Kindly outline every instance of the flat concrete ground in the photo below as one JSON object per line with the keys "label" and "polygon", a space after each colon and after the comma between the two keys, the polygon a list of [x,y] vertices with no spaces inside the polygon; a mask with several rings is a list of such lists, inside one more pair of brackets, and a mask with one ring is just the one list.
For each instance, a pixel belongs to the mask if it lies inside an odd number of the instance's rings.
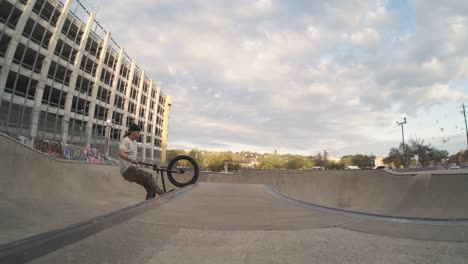
{"label": "flat concrete ground", "polygon": [[34,260],[30,263],[240,263],[434,263],[465,263],[468,258],[468,242],[456,242],[432,241],[414,238],[437,238],[451,233],[455,236],[467,232],[468,226],[449,226],[449,231],[432,226],[375,221],[320,212],[294,205],[274,195],[263,185],[243,184],[200,183],[197,187],[166,203],[152,209],[128,221],[105,230],[76,243]]}

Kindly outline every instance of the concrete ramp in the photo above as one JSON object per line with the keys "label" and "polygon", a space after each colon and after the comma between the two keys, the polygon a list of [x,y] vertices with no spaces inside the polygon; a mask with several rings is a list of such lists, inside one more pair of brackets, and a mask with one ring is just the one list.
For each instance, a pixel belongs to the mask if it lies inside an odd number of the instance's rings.
{"label": "concrete ramp", "polygon": [[402,217],[420,218],[453,219],[468,218],[468,208],[465,203],[468,199],[468,170],[447,171],[444,175],[438,171],[430,171],[417,174],[401,174],[378,170],[321,171],[261,170],[241,170],[235,174],[211,173],[204,173],[199,180],[204,182],[223,183],[263,184],[271,186],[279,192],[289,197],[305,202],[328,207],[373,214]]}
{"label": "concrete ramp", "polygon": [[236,174],[202,173],[198,184],[167,194],[160,198],[142,203],[146,192],[140,186],[123,181],[117,167],[55,160],[25,146],[8,137],[0,135],[0,241],[0,263],[132,263],[389,263],[465,263],[468,256],[468,210],[466,206],[468,184],[467,171],[438,173],[426,172],[419,174],[393,174],[383,171],[274,171],[244,170]]}
{"label": "concrete ramp", "polygon": [[405,222],[396,222],[391,219],[371,220],[357,216],[346,216],[314,210],[303,204],[294,204],[280,196],[274,195],[270,189],[263,185],[198,183],[200,184],[167,202],[158,203],[158,199],[149,202],[157,205],[127,221],[111,227],[82,240],[33,260],[29,263],[212,263],[389,263],[464,263],[468,249],[468,242],[447,242],[423,241],[444,239],[456,241],[468,238],[468,223],[443,225]]}
{"label": "concrete ramp", "polygon": [[9,137],[0,134],[0,244],[34,235],[119,209],[144,200],[146,192],[140,186],[127,182],[121,177],[118,167],[69,161],[59,161],[24,145]]}

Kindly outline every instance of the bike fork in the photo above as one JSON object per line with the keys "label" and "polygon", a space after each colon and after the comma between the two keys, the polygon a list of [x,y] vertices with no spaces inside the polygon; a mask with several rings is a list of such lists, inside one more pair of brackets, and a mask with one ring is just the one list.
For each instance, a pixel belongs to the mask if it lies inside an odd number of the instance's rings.
{"label": "bike fork", "polygon": [[166,193],[166,188],[165,184],[164,175],[163,171],[160,171],[161,177],[163,188],[164,193]]}

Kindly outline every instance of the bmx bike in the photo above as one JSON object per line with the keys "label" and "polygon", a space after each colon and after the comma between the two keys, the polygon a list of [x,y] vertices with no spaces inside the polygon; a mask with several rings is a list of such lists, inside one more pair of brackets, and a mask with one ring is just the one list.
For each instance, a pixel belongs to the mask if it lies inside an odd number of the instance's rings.
{"label": "bmx bike", "polygon": [[173,186],[177,187],[182,188],[195,183],[198,179],[199,175],[199,167],[196,161],[192,157],[185,155],[179,155],[170,160],[167,167],[159,166],[156,164],[152,164],[141,162],[138,163],[140,164],[151,167],[155,173],[160,173],[164,193],[169,192],[175,190],[173,189],[166,191],[166,186],[165,181],[164,172],[166,172],[169,180]]}

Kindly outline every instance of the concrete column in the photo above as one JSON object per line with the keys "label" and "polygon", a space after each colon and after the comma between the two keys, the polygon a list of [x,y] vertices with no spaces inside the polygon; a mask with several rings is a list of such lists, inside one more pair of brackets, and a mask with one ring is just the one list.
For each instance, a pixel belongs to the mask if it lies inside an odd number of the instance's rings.
{"label": "concrete column", "polygon": [[139,113],[141,106],[141,97],[143,93],[144,79],[145,75],[143,69],[141,72],[140,81],[138,85],[137,94],[137,96],[136,101],[137,99],[136,112],[137,120],[140,119],[139,114]]}
{"label": "concrete column", "polygon": [[166,100],[164,107],[164,111],[163,130],[162,134],[161,151],[161,159],[162,161],[166,161],[166,157],[167,141],[168,134],[169,116],[170,108],[172,104],[172,97],[168,96],[167,95]]}
{"label": "concrete column", "polygon": [[94,122],[94,113],[96,105],[98,89],[101,82],[100,78],[101,76],[103,66],[105,62],[105,59],[108,46],[108,42],[110,38],[110,32],[107,32],[103,43],[103,47],[100,54],[98,65],[96,69],[96,75],[92,89],[91,100],[89,107],[88,118],[88,122],[86,128],[86,146],[89,148],[91,144],[92,133],[92,129]]}
{"label": "concrete column", "polygon": [[[118,56],[115,73],[116,72],[112,85],[110,98],[110,102],[108,106],[108,109],[107,120],[111,120],[112,124],[113,127],[113,121],[112,119],[115,106],[114,103],[116,92],[116,91],[118,84],[122,62],[123,58],[124,50],[125,49],[121,48]],[[105,132],[107,145],[106,155],[108,156],[109,154],[109,144],[111,128],[107,124],[106,129],[106,134]]]}
{"label": "concrete column", "polygon": [[[4,57],[4,61],[1,69],[0,70],[0,107],[3,100],[2,100],[8,76],[13,61],[14,55],[16,50],[23,31],[28,20],[31,15],[31,13],[36,1],[34,0],[29,0],[26,5],[26,6],[17,23],[15,29],[14,34],[10,41]],[[7,25],[4,26],[7,27]]]}
{"label": "concrete column", "polygon": [[123,126],[126,126],[126,124],[128,116],[128,110],[130,95],[132,84],[133,79],[136,67],[136,65],[135,60],[132,59],[130,72],[128,77],[126,91],[126,95],[124,105],[124,114],[122,118]]}
{"label": "concrete column", "polygon": [[65,145],[68,140],[69,122],[71,115],[71,109],[74,93],[75,88],[78,76],[78,72],[80,71],[80,66],[87,41],[90,32],[94,21],[95,15],[94,11],[89,17],[76,55],[75,61],[73,66],[69,84],[69,88],[66,99],[64,109],[64,115],[62,123],[62,141]]}
{"label": "concrete column", "polygon": [[[146,107],[144,127],[143,129],[144,129],[143,137],[144,137],[143,143],[145,147],[145,150],[143,154],[143,159],[146,159],[146,154],[147,144],[152,142],[147,142],[147,134],[148,136],[147,129],[149,122],[150,124],[149,116],[150,110],[151,96],[150,98],[153,88],[153,80],[150,80],[149,88],[147,92],[147,98]],[[153,149],[152,146],[150,147],[151,151]]]}
{"label": "concrete column", "polygon": [[[140,79],[137,90],[137,94],[136,101],[137,99],[136,112],[136,119],[137,121],[140,120],[139,112],[141,107],[141,98],[143,93],[144,79],[145,75],[143,70],[142,70],[140,75]],[[142,140],[142,144],[143,148],[142,155],[145,155],[145,149],[144,140]],[[145,157],[142,156],[143,160]]]}
{"label": "concrete column", "polygon": [[156,124],[158,114],[157,111],[158,106],[159,104],[160,88],[159,84],[158,84],[155,97],[154,99],[156,100],[155,109],[151,111],[153,111],[153,120],[151,120],[151,121],[153,125],[152,129],[151,144],[152,148],[151,154],[151,158],[154,159],[154,146],[156,139],[156,134],[157,122]]}
{"label": "concrete column", "polygon": [[69,13],[69,10],[73,0],[67,0],[58,19],[57,23],[49,43],[45,58],[44,59],[40,74],[40,79],[37,86],[35,94],[33,112],[32,110],[31,129],[31,137],[34,138],[37,136],[37,132],[43,95],[48,73],[51,63],[52,58],[64,23]]}
{"label": "concrete column", "polygon": [[122,47],[121,49],[118,56],[116,68],[115,72],[116,72],[112,85],[110,98],[110,102],[108,108],[108,113],[107,118],[108,120],[112,120],[113,112],[115,108],[114,102],[120,74],[121,67],[123,59],[124,50]]}

